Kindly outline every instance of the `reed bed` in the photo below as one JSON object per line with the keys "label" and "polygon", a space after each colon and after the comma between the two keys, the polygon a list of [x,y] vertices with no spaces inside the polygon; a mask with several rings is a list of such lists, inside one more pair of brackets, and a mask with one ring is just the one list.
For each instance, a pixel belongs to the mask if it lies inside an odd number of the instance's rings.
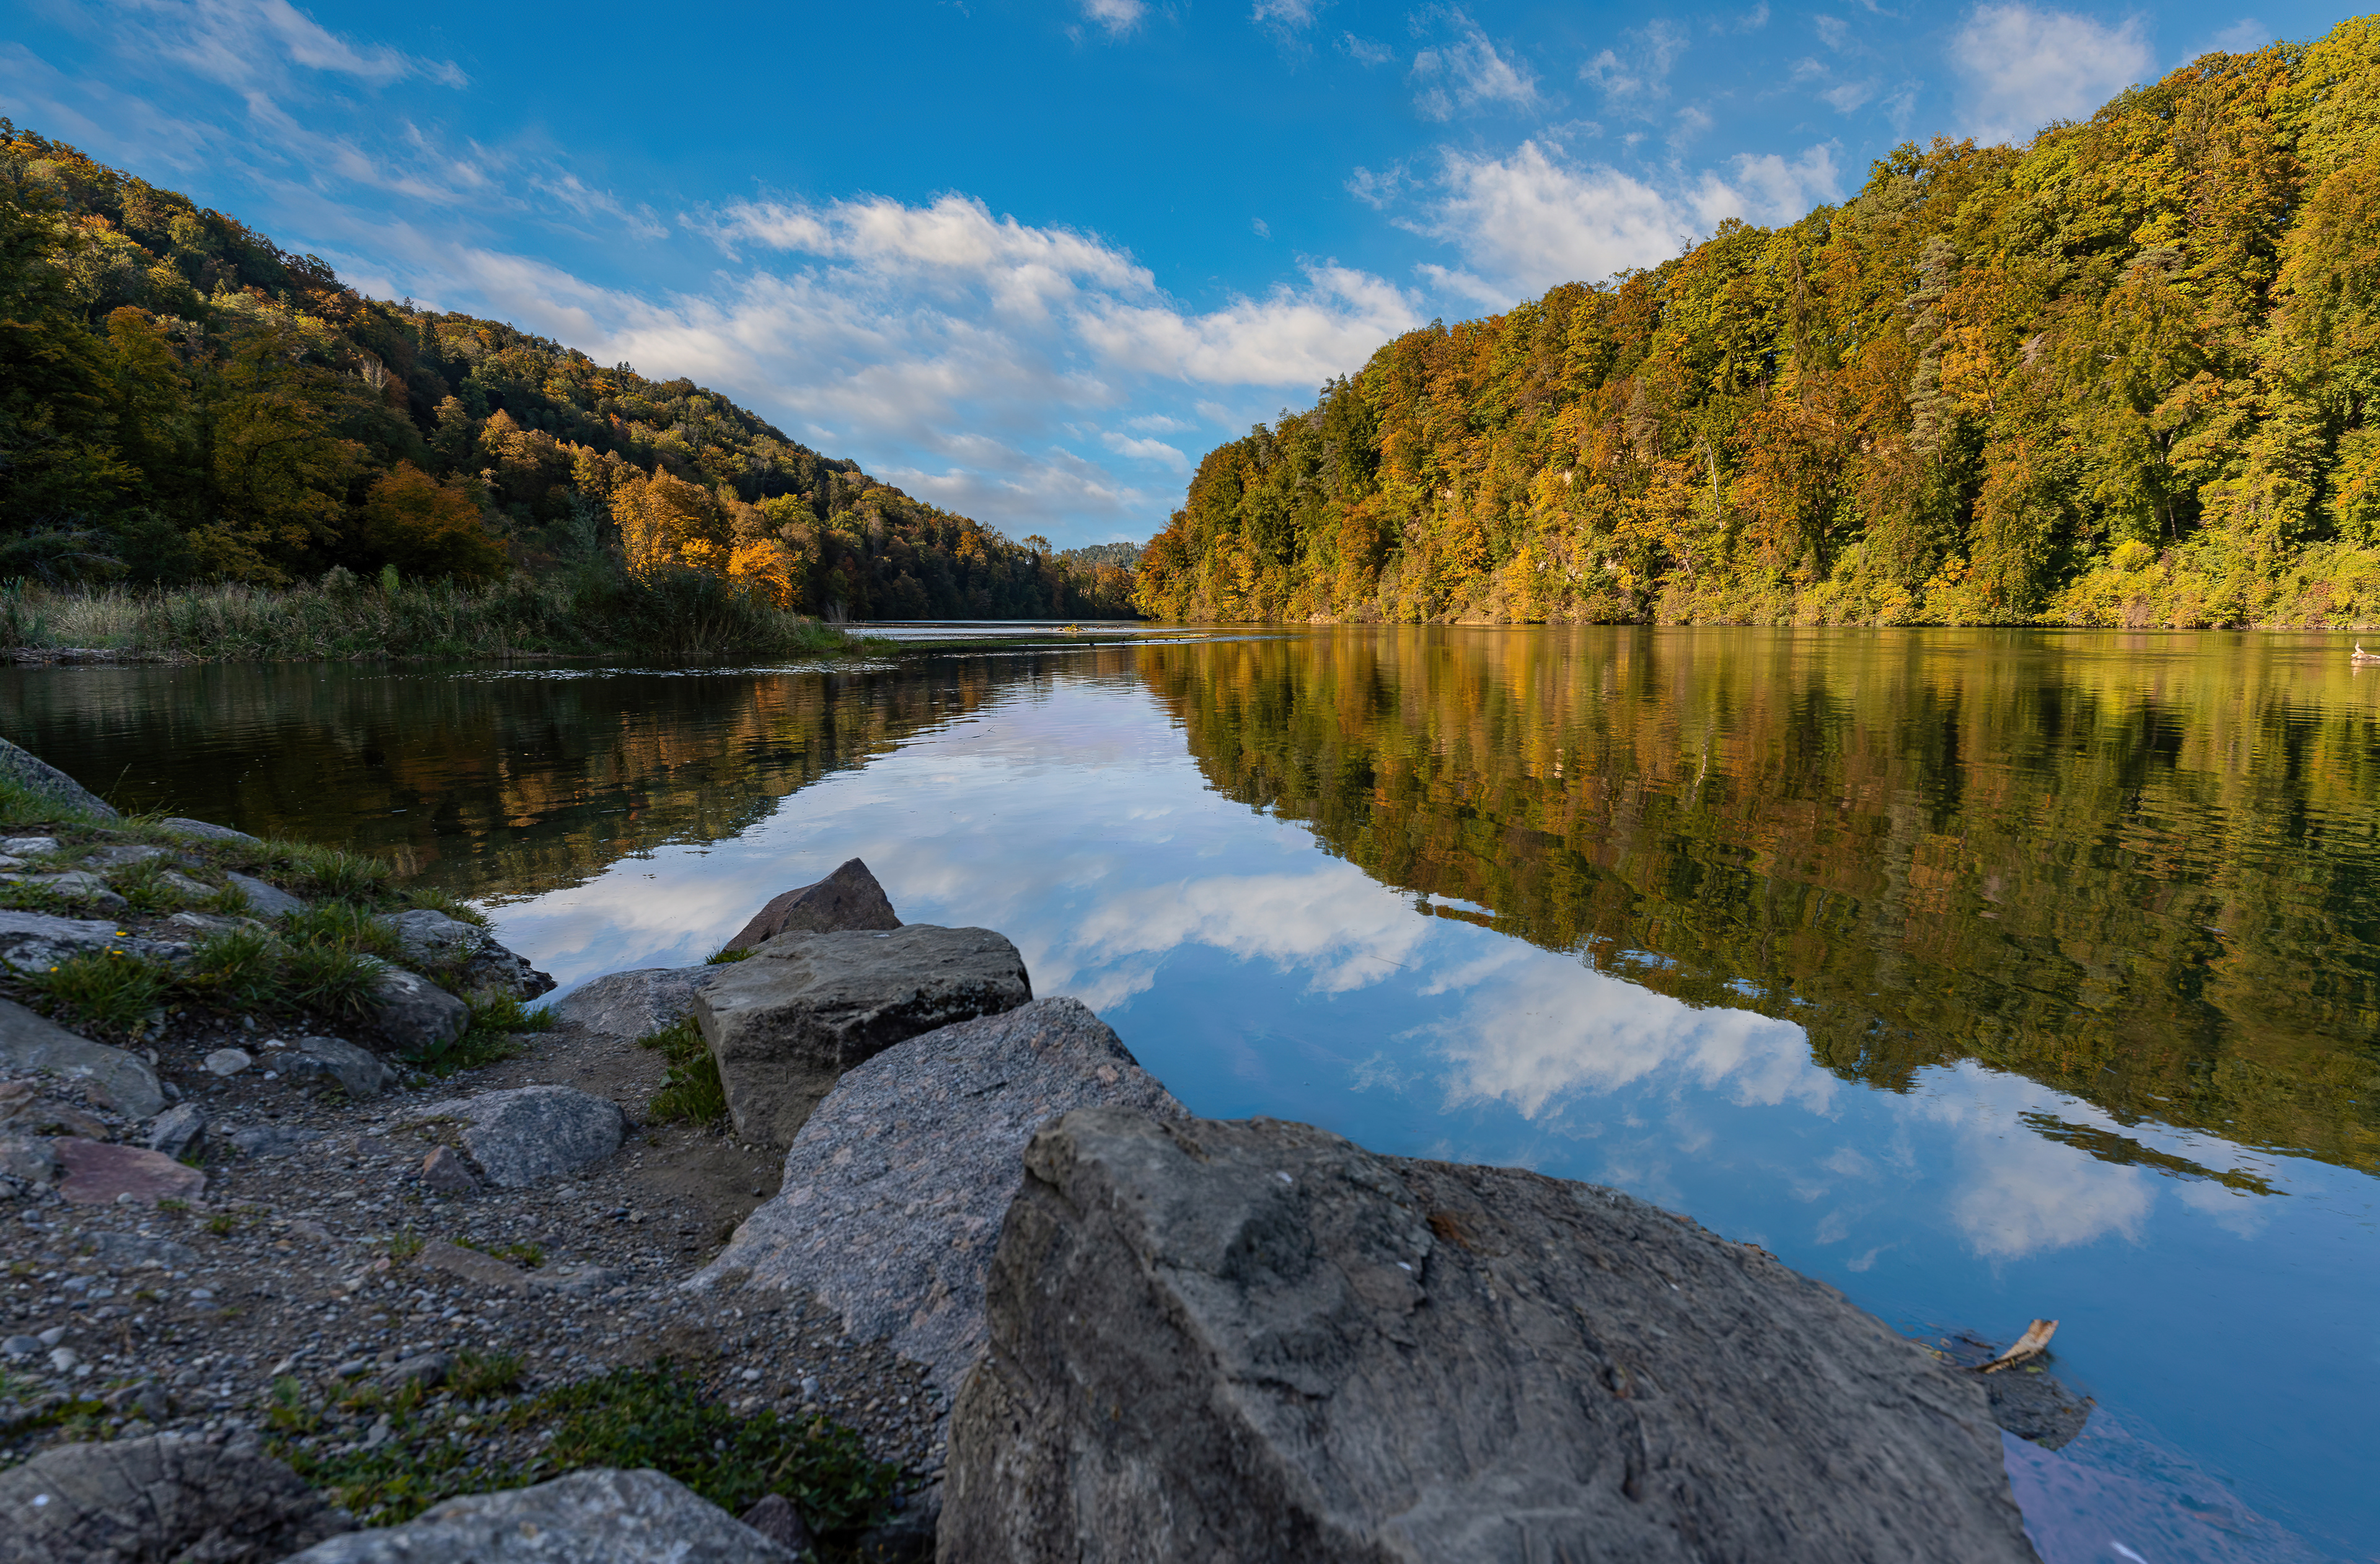
{"label": "reed bed", "polygon": [[32,653],[87,650],[136,659],[182,661],[361,660],[401,658],[490,660],[546,656],[625,656],[679,659],[828,654],[861,649],[863,642],[811,617],[778,608],[762,595],[697,570],[673,570],[636,578],[612,568],[589,567],[479,587],[382,578],[373,583],[335,569],[320,580],[280,589],[229,584],[156,589],[59,588],[18,581],[0,586],[0,648]]}

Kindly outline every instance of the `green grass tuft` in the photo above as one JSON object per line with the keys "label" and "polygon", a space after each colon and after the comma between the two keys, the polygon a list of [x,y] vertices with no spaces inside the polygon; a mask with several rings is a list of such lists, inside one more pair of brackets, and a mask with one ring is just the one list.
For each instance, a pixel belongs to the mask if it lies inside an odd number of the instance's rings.
{"label": "green grass tuft", "polygon": [[724,947],[706,957],[703,964],[713,965],[732,964],[747,960],[755,953],[751,947]]}
{"label": "green grass tuft", "polygon": [[517,1388],[523,1376],[523,1360],[518,1352],[486,1352],[467,1349],[457,1355],[455,1370],[446,1387],[458,1399],[469,1400],[485,1399],[508,1393]]}
{"label": "green grass tuft", "polygon": [[140,957],[114,952],[91,952],[71,957],[44,971],[20,971],[18,976],[34,991],[74,1020],[117,1033],[131,1033],[141,1026],[163,1001],[174,979],[171,970]]}
{"label": "green grass tuft", "polygon": [[667,1065],[663,1083],[648,1104],[648,1117],[654,1121],[711,1122],[726,1116],[727,1107],[718,1067],[694,1020],[690,1017],[639,1039],[639,1046],[661,1050]]}

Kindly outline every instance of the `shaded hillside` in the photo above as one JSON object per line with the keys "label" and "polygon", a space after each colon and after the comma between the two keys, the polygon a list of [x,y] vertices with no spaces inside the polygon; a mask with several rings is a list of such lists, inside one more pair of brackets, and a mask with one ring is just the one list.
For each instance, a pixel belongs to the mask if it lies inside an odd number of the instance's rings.
{"label": "shaded hillside", "polygon": [[1027,546],[869,479],[854,462],[821,456],[735,404],[684,379],[659,382],[498,322],[360,297],[315,256],[292,256],[237,221],[0,119],[0,576],[145,585],[222,579],[278,586],[339,567],[471,582],[601,560],[639,575],[686,568],[739,581],[783,607],[856,618],[945,614],[1000,617],[1128,614],[1129,573]]}
{"label": "shaded hillside", "polygon": [[1139,570],[1138,601],[1171,618],[2168,625],[2380,621],[2380,25],[2361,18],[2317,42],[2207,56],[2019,150],[1938,139],[1881,161],[1856,198],[1774,231],[1731,222],[1681,258],[1596,285],[1567,285],[1491,319],[1408,333],[1309,410],[1210,452]]}

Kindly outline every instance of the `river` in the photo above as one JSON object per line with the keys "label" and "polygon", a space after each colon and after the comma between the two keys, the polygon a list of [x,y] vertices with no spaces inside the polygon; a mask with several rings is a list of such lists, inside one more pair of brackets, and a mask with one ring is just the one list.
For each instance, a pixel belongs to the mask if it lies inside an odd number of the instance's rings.
{"label": "river", "polygon": [[869,666],[646,670],[277,665],[0,669],[0,730],[123,802],[382,853],[488,908],[504,938],[568,986],[618,967],[699,961],[771,894],[862,855],[906,920],[997,927],[1025,952],[1037,993],[1081,996],[1196,1112],[1310,1121],[1383,1151],[1507,1164],[1621,1186],[1777,1254],[1913,1335],[2012,1340],[2034,1315],[2058,1318],[2058,1369],[2099,1403],[2086,1435],[2056,1454],[2011,1443],[2011,1480],[2049,1563],[2380,1558],[2380,669],[2353,670],[2335,637],[2034,632],[1396,628],[1160,634],[1129,645],[906,652]]}

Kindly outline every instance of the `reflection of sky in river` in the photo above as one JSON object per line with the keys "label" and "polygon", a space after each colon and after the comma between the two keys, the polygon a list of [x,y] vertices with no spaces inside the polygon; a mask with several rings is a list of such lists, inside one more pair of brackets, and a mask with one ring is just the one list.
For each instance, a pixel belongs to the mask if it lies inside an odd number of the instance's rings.
{"label": "reflection of sky in river", "polygon": [[[1628,1188],[1828,1280],[1902,1329],[2013,1338],[2034,1315],[2058,1316],[2060,1372],[2102,1402],[2090,1433],[2059,1454],[2014,1449],[2010,1468],[2046,1558],[2175,1560],[2315,1558],[2351,1541],[2359,1557],[2380,1551],[2380,1497],[2371,1437],[2380,1399],[2379,1259],[2368,1176],[2113,1119],[2083,1101],[1972,1064],[1924,1071],[1905,1095],[1849,1083],[1817,1067],[1798,1027],[1746,1011],[1694,1009],[1563,956],[1416,906],[1318,847],[1305,830],[1209,793],[1162,712],[1135,684],[1080,682],[1022,695],[799,792],[738,840],[620,861],[590,883],[494,908],[502,935],[569,986],[613,969],[698,962],[769,896],[859,855],[908,921],[989,926],[1018,943],[1038,993],[1082,996],[1195,1111],[1225,1118],[1264,1113],[1317,1122],[1382,1151],[1516,1165]],[[2035,1132],[2026,1113],[2117,1135],[2204,1170],[2252,1173],[2277,1193],[2264,1196],[2145,1163],[2111,1163]]]}

